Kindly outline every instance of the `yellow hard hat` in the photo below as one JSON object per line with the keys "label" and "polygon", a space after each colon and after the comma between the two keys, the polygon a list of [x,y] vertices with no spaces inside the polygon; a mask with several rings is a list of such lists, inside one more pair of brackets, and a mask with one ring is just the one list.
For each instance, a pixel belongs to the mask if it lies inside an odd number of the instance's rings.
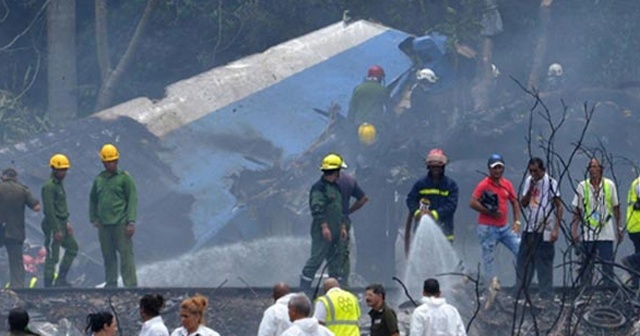
{"label": "yellow hard hat", "polygon": [[69,169],[70,167],[70,162],[68,158],[65,155],[61,154],[54,154],[50,159],[50,164],[51,168],[58,169]]}
{"label": "yellow hard hat", "polygon": [[324,157],[324,158],[320,167],[320,170],[335,170],[343,168],[343,169],[348,167],[347,166],[339,155],[335,154],[332,153]]}
{"label": "yellow hard hat", "polygon": [[361,143],[366,145],[370,145],[374,143],[375,142],[377,133],[374,125],[365,122],[360,125],[358,129],[358,135]]}
{"label": "yellow hard hat", "polygon": [[105,144],[102,148],[100,152],[100,156],[102,161],[105,162],[109,162],[114,161],[119,159],[119,153],[117,149],[114,145],[110,144]]}

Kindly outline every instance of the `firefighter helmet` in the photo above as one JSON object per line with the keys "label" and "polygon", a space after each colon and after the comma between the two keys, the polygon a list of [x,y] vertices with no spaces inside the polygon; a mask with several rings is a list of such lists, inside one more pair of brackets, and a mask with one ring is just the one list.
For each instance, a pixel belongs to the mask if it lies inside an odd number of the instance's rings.
{"label": "firefighter helmet", "polygon": [[332,153],[324,157],[322,163],[320,167],[320,170],[325,171],[332,170],[343,169],[347,168],[347,166],[339,155]]}
{"label": "firefighter helmet", "polygon": [[550,65],[548,69],[548,76],[551,77],[559,77],[563,76],[563,69],[561,65],[557,63],[554,63]]}
{"label": "firefighter helmet", "polygon": [[430,151],[429,152],[425,159],[425,162],[430,166],[443,166],[447,164],[448,163],[448,159],[443,150],[439,148],[435,148]]}
{"label": "firefighter helmet", "polygon": [[110,144],[105,144],[102,148],[100,152],[100,156],[102,161],[105,162],[109,162],[114,161],[119,159],[119,153],[117,149],[114,145]]}
{"label": "firefighter helmet", "polygon": [[69,169],[70,167],[70,162],[68,158],[65,155],[61,154],[54,154],[50,159],[50,164],[51,168],[58,169]]}
{"label": "firefighter helmet", "polygon": [[436,83],[438,80],[438,78],[433,70],[427,68],[423,68],[425,69],[418,70],[416,74],[416,77],[418,81],[423,80],[425,80],[431,83]]}
{"label": "firefighter helmet", "polygon": [[381,80],[385,78],[385,74],[384,70],[381,66],[375,65],[369,68],[367,73],[367,77],[370,78],[375,78],[379,80]]}
{"label": "firefighter helmet", "polygon": [[358,133],[359,139],[361,143],[366,145],[370,145],[374,143],[376,139],[377,133],[375,126],[366,122],[361,124],[358,128]]}

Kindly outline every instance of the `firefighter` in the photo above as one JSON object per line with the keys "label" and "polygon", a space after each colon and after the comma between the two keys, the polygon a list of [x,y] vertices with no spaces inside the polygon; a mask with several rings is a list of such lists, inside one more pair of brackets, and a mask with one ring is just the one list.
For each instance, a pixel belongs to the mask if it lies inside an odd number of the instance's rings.
{"label": "firefighter", "polygon": [[454,180],[445,175],[445,167],[448,163],[448,159],[444,152],[439,147],[431,150],[425,158],[428,174],[415,183],[407,196],[406,203],[409,213],[405,229],[405,251],[408,255],[411,234],[415,227],[411,228],[414,221],[418,223],[423,215],[431,216],[436,223],[441,227],[443,233],[451,243],[454,239],[454,214],[457,208],[458,202],[458,185]]}
{"label": "firefighter", "polygon": [[[69,213],[67,205],[67,200],[63,182],[70,167],[70,161],[64,154],[55,154],[50,158],[51,178],[42,186],[41,193],[44,216],[41,226],[44,234],[45,240],[46,255],[44,271],[44,287],[69,287],[70,285],[66,279],[67,274],[78,252],[78,244],[73,235],[73,229],[69,219]],[[55,269],[60,257],[60,249],[61,245],[65,250],[64,256],[58,267],[58,274],[54,281],[54,275]]]}
{"label": "firefighter", "polygon": [[106,287],[117,287],[118,273],[118,254],[120,258],[120,270],[124,287],[137,287],[137,280],[132,238],[135,232],[135,227],[137,212],[137,194],[133,178],[126,171],[118,170],[119,152],[113,144],[105,144],[100,151],[100,156],[105,168],[95,179],[90,194],[90,221],[98,230],[99,239],[104,261]]}
{"label": "firefighter", "polygon": [[309,195],[309,204],[312,217],[311,234],[312,241],[310,257],[304,266],[300,280],[300,289],[309,290],[316,273],[325,259],[328,264],[329,276],[341,279],[344,268],[344,263],[347,262],[346,247],[348,240],[347,228],[342,209],[342,198],[340,188],[336,182],[340,175],[340,170],[347,167],[340,156],[334,153],[325,156],[320,167],[323,176],[311,187]]}

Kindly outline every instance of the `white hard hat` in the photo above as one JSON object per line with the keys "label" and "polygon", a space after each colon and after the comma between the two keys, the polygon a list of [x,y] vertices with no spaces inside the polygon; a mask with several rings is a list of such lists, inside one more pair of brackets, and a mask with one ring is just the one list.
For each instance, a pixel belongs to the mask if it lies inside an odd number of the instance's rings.
{"label": "white hard hat", "polygon": [[433,70],[427,68],[419,70],[416,74],[417,80],[426,80],[431,83],[436,83],[438,79],[436,75]]}
{"label": "white hard hat", "polygon": [[491,65],[492,70],[492,74],[494,78],[495,78],[499,77],[501,73],[497,66],[494,64]]}
{"label": "white hard hat", "polygon": [[553,76],[558,77],[563,76],[563,69],[561,65],[557,63],[554,63],[550,65],[548,69],[548,76]]}

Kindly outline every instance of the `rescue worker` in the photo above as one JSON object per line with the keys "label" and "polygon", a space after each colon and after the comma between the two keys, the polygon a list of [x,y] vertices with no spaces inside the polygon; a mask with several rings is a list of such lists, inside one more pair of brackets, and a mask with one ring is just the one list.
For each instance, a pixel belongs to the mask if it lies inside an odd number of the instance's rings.
{"label": "rescue worker", "polygon": [[371,318],[371,323],[370,336],[399,336],[399,331],[396,312],[386,304],[385,298],[386,294],[384,287],[379,284],[373,284],[365,287],[365,299],[367,306],[371,308],[368,314]]}
{"label": "rescue worker", "polygon": [[100,151],[100,156],[105,169],[95,179],[90,194],[89,214],[91,223],[97,228],[105,269],[106,287],[117,287],[118,275],[118,254],[120,259],[120,270],[124,287],[137,287],[137,279],[132,238],[135,232],[135,225],[137,213],[137,195],[134,180],[127,172],[118,169],[119,153],[116,147],[111,144],[105,144]]}
{"label": "rescue worker", "polygon": [[334,334],[327,328],[319,323],[317,319],[310,317],[311,313],[311,303],[308,297],[303,294],[296,294],[289,300],[288,307],[288,314],[289,318],[292,323],[290,327],[283,332],[280,336],[334,336]]}
{"label": "rescue worker", "polygon": [[[630,186],[627,197],[626,228],[628,232],[628,235],[634,246],[634,253],[628,256],[625,256],[622,260],[622,264],[631,270],[636,272],[640,272],[640,177],[633,180]],[[637,288],[639,280],[637,275],[633,275],[631,285]]]}
{"label": "rescue worker", "polygon": [[[68,211],[66,194],[63,182],[70,167],[70,161],[64,154],[55,154],[50,158],[51,178],[42,186],[41,190],[44,218],[41,224],[45,240],[46,256],[44,268],[44,287],[46,288],[54,286],[59,287],[69,287],[66,277],[77,254],[79,247],[77,242],[73,235],[73,228],[69,220],[69,211]],[[63,258],[58,267],[58,273],[54,283],[54,277],[56,266],[60,258],[60,247],[63,247],[65,251]]]}
{"label": "rescue worker", "polygon": [[577,279],[579,283],[590,285],[594,268],[594,261],[601,260],[606,283],[612,284],[615,276],[613,268],[614,259],[613,246],[614,241],[622,242],[624,229],[620,220],[620,213],[616,185],[612,180],[603,177],[604,168],[597,158],[593,158],[589,161],[588,170],[588,178],[578,184],[572,203],[574,211],[571,227],[571,232],[574,243],[580,243],[581,266],[579,270]]}
{"label": "rescue worker", "polygon": [[295,294],[290,292],[289,286],[284,283],[278,283],[273,288],[272,293],[272,297],[275,303],[268,308],[263,312],[263,317],[260,323],[257,335],[260,336],[279,336],[292,325],[289,316],[289,309],[288,307],[289,301]]}
{"label": "rescue worker", "polygon": [[8,315],[8,319],[9,331],[5,336],[26,336],[33,335],[38,336],[40,335],[30,330],[28,326],[30,318],[28,312],[22,308],[17,308],[11,309]]}
{"label": "rescue worker", "polygon": [[554,63],[549,66],[548,71],[547,77],[545,83],[545,87],[546,91],[552,91],[561,90],[564,86],[564,74],[563,69],[561,65],[557,63]]}
{"label": "rescue worker", "polygon": [[347,263],[346,247],[348,236],[347,226],[343,215],[341,190],[336,182],[340,175],[340,170],[347,167],[339,155],[333,153],[325,156],[320,167],[322,174],[321,178],[312,186],[309,195],[309,204],[312,217],[312,223],[310,232],[312,240],[310,257],[304,265],[300,279],[300,289],[309,290],[316,273],[325,259],[328,264],[329,276],[341,279],[345,261]]}
{"label": "rescue worker", "polygon": [[41,207],[40,203],[33,195],[28,188],[18,182],[18,175],[15,169],[11,168],[7,168],[2,172],[0,186],[0,224],[4,233],[4,243],[7,253],[9,266],[10,280],[10,288],[14,289],[24,288],[25,282],[25,272],[23,260],[23,245],[26,237],[25,220],[25,206],[36,212],[40,211]]}
{"label": "rescue worker", "polygon": [[[350,244],[355,245],[355,238],[353,234],[354,230],[350,216],[352,214],[357,211],[368,202],[368,198],[354,177],[348,174],[341,173],[337,181],[336,182],[341,190],[342,204],[342,209],[345,222],[347,226],[347,231],[349,234],[349,244],[345,245],[346,261],[344,264],[344,269],[342,274],[344,287],[348,287],[348,282],[351,268],[350,261]],[[352,197],[356,200],[353,204],[350,203]],[[367,230],[367,227],[363,227],[362,230]]]}
{"label": "rescue worker", "polygon": [[345,290],[341,289],[338,280],[334,278],[329,278],[325,280],[323,287],[325,295],[320,297],[316,300],[314,316],[320,323],[324,325],[337,336],[360,336],[360,332],[358,322],[361,314],[358,299],[355,295]]}
{"label": "rescue worker", "polygon": [[457,208],[459,195],[457,182],[445,175],[445,168],[448,162],[448,158],[441,149],[435,148],[430,151],[425,159],[428,174],[414,184],[407,196],[406,200],[406,204],[409,211],[405,227],[405,253],[408,255],[410,244],[411,234],[415,229],[413,222],[419,223],[422,216],[425,215],[431,216],[436,223],[440,226],[446,238],[452,243],[454,239],[454,214]]}
{"label": "rescue worker", "polygon": [[383,68],[377,65],[369,67],[366,79],[354,89],[350,100],[347,118],[348,122],[356,128],[360,125],[365,122],[371,123],[375,125],[383,125],[382,121],[384,118],[389,102],[389,93],[384,84],[385,76],[385,72]]}
{"label": "rescue worker", "polygon": [[414,310],[411,317],[410,330],[409,335],[414,336],[448,335],[455,336],[466,336],[466,331],[460,315],[457,309],[453,306],[447,303],[445,299],[441,297],[439,282],[435,279],[426,279],[423,285],[423,296],[421,300],[422,304]]}

